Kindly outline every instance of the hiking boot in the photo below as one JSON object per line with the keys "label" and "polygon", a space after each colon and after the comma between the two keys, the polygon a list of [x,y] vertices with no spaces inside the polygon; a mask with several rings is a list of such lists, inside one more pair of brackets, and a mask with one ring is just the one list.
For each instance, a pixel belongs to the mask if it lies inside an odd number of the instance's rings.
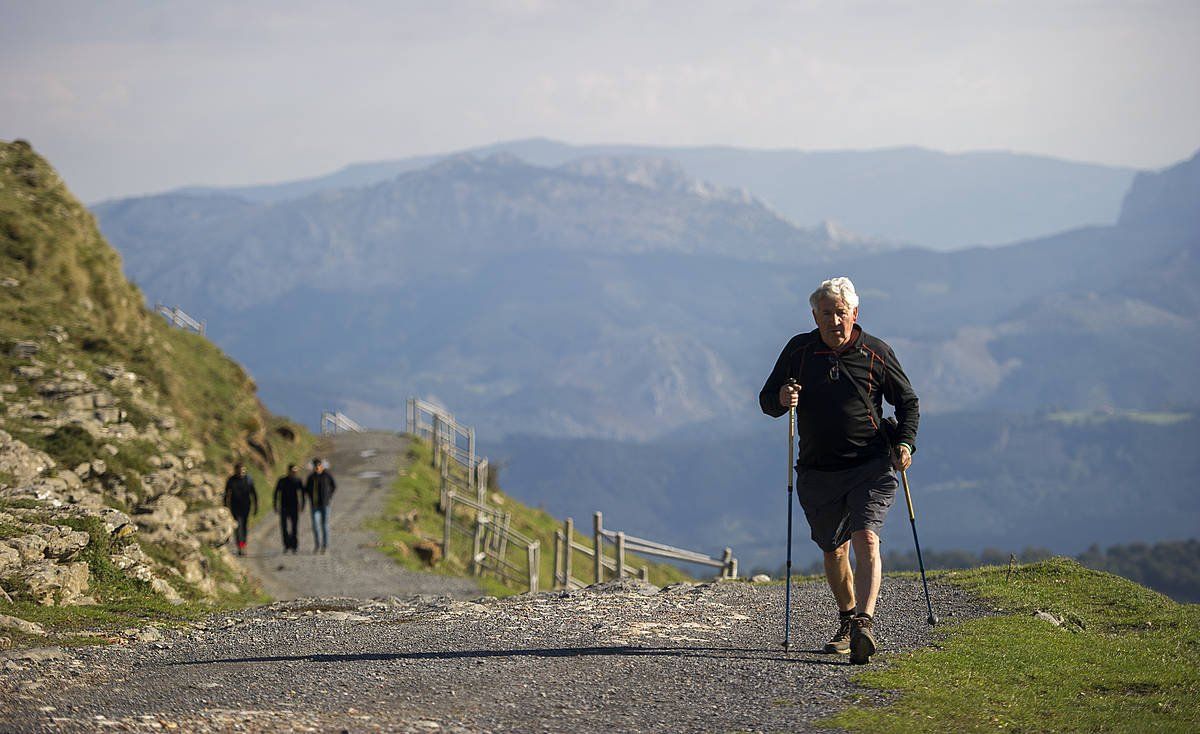
{"label": "hiking boot", "polygon": [[876,653],[877,649],[876,641],[872,632],[873,621],[871,617],[864,614],[855,616],[852,620],[849,646],[850,656],[850,663],[860,665],[869,662],[870,657]]}
{"label": "hiking boot", "polygon": [[839,615],[839,627],[837,632],[831,640],[825,644],[823,649],[825,653],[838,654],[848,654],[850,651],[851,633],[853,614],[848,615]]}

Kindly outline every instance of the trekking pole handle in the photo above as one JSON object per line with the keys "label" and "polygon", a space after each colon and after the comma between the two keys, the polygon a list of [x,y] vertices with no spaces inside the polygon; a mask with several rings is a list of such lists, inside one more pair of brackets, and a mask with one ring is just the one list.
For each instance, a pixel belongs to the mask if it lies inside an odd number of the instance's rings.
{"label": "trekking pole handle", "polygon": [[[790,495],[793,489],[794,483],[794,462],[796,419],[796,406],[789,406],[788,420],[789,422],[789,436],[788,443],[789,447],[788,460],[788,490]],[[795,377],[789,377],[786,383],[789,387],[799,385]]]}
{"label": "trekking pole handle", "polygon": [[913,506],[909,484],[907,479],[906,470],[902,469],[900,473],[910,519],[910,521],[915,522],[915,514]]}

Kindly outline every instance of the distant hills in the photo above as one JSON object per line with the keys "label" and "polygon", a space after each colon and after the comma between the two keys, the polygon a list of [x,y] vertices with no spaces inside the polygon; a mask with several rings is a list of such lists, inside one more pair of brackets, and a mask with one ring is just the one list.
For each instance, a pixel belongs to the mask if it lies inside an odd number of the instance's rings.
{"label": "distant hills", "polygon": [[[496,434],[519,433],[647,439],[680,430],[738,431],[758,420],[753,398],[765,370],[788,335],[810,327],[804,299],[814,284],[833,273],[851,273],[861,289],[864,325],[894,342],[923,397],[925,411],[1162,408],[1196,404],[1191,375],[1172,366],[1200,356],[1195,299],[1184,285],[1195,270],[1196,239],[1185,190],[1197,160],[1139,179],[1122,222],[994,248],[973,248],[949,253],[896,248],[827,230],[803,230],[776,216],[750,194],[697,181],[662,159],[600,158],[547,168],[500,156],[445,160],[378,185],[257,204],[235,198],[176,194],[107,203],[95,209],[103,230],[123,252],[131,276],[156,298],[180,304],[208,320],[213,337],[243,360],[260,380],[266,398],[293,415],[316,415],[332,401],[377,425],[399,424],[409,392],[440,398]],[[1178,295],[1155,285],[1179,282]]]}
{"label": "distant hills", "polygon": [[210,336],[249,367],[272,408],[312,419],[333,406],[372,426],[401,426],[409,394],[441,401],[478,429],[486,451],[509,471],[505,484],[523,499],[577,517],[602,508],[617,527],[699,547],[733,542],[748,561],[774,566],[775,541],[763,536],[780,480],[781,426],[758,413],[756,391],[784,341],[812,326],[806,296],[823,277],[848,273],[860,287],[863,325],[894,345],[922,399],[922,444],[914,473],[931,548],[1040,545],[1077,553],[1090,544],[1181,538],[1200,516],[1185,488],[1195,472],[1199,389],[1188,366],[1200,359],[1197,195],[1200,158],[1131,177],[1110,222],[995,246],[942,251],[894,245],[900,237],[867,238],[828,227],[798,228],[752,190],[697,179],[686,164],[660,157],[592,156],[543,166],[500,154],[442,159],[369,185],[282,198],[192,192],[110,202],[95,208],[100,224],[146,292],[207,318]]}
{"label": "distant hills", "polygon": [[938,250],[1011,242],[1084,226],[1112,224],[1135,172],[1131,169],[1096,165],[1008,152],[946,153],[914,147],[859,151],[752,150],[718,146],[685,148],[624,145],[571,145],[551,140],[533,139],[500,143],[445,155],[419,156],[397,160],[355,164],[325,176],[279,184],[215,189],[196,187],[176,192],[180,194],[234,196],[252,202],[284,201],[319,193],[373,185],[463,154],[483,158],[505,153],[535,165],[552,168],[585,158],[652,158],[676,162],[688,175],[723,187],[748,190],[789,221],[804,227],[827,220],[871,238],[907,242]]}

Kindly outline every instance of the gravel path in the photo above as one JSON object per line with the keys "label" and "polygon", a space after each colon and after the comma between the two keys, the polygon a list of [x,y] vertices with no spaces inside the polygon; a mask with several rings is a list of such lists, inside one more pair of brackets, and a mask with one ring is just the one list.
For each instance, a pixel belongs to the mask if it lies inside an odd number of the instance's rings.
{"label": "gravel path", "polygon": [[[405,440],[391,433],[340,435],[328,449],[337,483],[328,555],[281,555],[277,521],[269,517],[253,531],[247,564],[279,603],[221,615],[181,628],[130,630],[111,646],[70,649],[48,648],[0,653],[0,732],[184,731],[191,732],[343,731],[450,732],[788,732],[817,730],[817,721],[850,704],[887,698],[850,682],[860,667],[818,651],[836,627],[830,593],[823,584],[801,584],[793,592],[793,652],[782,653],[783,587],[732,582],[659,588],[633,581],[612,582],[575,592],[546,592],[503,599],[481,598],[472,581],[402,570],[376,550],[363,521],[382,512],[382,489],[404,456]],[[919,579],[885,578],[875,628],[883,650],[870,665],[886,664],[889,655],[931,643]],[[931,585],[936,612],[949,623],[987,613],[987,608],[953,587]],[[311,528],[302,516],[301,548],[311,548]]]}
{"label": "gravel path", "polygon": [[[457,601],[443,597],[297,600],[219,616],[189,628],[162,631],[162,639],[65,652],[52,649],[32,654],[40,660],[0,659],[0,704],[7,731],[386,731],[771,732],[814,730],[815,721],[850,703],[882,700],[884,695],[857,687],[849,679],[861,669],[842,657],[816,653],[833,628],[828,590],[817,584],[800,585],[794,594],[792,654],[780,652],[783,588],[736,583],[658,588],[625,580],[571,593],[547,592],[498,600]],[[885,650],[892,653],[930,643],[918,580],[885,578],[876,630]],[[955,589],[934,585],[936,609],[949,622],[986,613],[980,605]]]}
{"label": "gravel path", "polygon": [[[251,531],[248,547],[249,553],[242,561],[271,597],[277,600],[336,596],[366,599],[387,595],[440,594],[465,599],[480,596],[480,589],[473,580],[403,569],[376,548],[376,535],[365,527],[366,522],[383,514],[386,489],[398,468],[402,469],[406,461],[407,439],[391,432],[340,433],[321,448],[337,484],[329,522],[330,542],[327,554],[312,554],[313,532],[307,509],[299,517],[299,554],[283,554],[278,515],[266,515]],[[269,508],[274,485],[260,491],[260,498]]]}

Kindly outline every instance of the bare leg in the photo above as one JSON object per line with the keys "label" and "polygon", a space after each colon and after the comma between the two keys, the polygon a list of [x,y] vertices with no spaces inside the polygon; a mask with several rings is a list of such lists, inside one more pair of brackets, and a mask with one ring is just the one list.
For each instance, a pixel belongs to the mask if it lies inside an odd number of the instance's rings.
{"label": "bare leg", "polygon": [[849,561],[849,541],[831,552],[825,552],[823,558],[825,574],[830,587],[834,595],[839,611],[849,611],[855,609],[855,580]]}
{"label": "bare leg", "polygon": [[879,537],[873,530],[860,530],[853,533],[850,541],[854,549],[855,561],[854,587],[857,600],[857,612],[861,614],[873,615],[881,581],[881,570],[882,566],[879,549]]}

